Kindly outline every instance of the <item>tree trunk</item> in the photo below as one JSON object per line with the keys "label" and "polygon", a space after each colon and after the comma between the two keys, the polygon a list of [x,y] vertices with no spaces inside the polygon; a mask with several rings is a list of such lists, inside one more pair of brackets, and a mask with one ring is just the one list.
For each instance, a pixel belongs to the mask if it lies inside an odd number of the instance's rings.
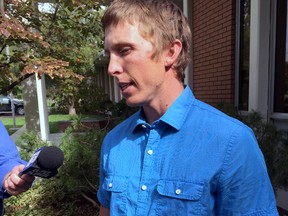
{"label": "tree trunk", "polygon": [[70,99],[67,101],[69,101],[68,106],[69,115],[76,115],[76,110],[74,106],[75,104],[75,100],[73,96],[68,98]]}

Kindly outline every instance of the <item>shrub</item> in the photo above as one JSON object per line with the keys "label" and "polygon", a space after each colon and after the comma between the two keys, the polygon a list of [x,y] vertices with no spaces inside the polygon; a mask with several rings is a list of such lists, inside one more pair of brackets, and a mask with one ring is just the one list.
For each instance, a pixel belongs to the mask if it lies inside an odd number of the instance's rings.
{"label": "shrub", "polygon": [[[34,186],[28,191],[16,197],[11,197],[5,201],[6,215],[9,216],[37,216],[41,215],[52,216],[82,216],[80,215],[91,216],[98,215],[98,205],[96,195],[99,182],[99,162],[100,148],[103,138],[108,130],[88,130],[84,133],[76,133],[77,129],[81,126],[80,120],[76,119],[72,126],[66,130],[61,142],[60,147],[64,153],[64,163],[59,169],[58,175],[49,179],[36,179]],[[30,158],[32,153],[40,147],[48,144],[40,140],[35,133],[29,132],[22,135],[18,145],[20,148],[20,153],[23,158],[27,160]]]}
{"label": "shrub", "polygon": [[48,146],[48,143],[41,140],[34,131],[28,131],[30,132],[23,133],[20,138],[19,140],[16,140],[16,144],[20,149],[20,154],[21,158],[27,161],[28,161],[33,153],[38,149],[43,146]]}

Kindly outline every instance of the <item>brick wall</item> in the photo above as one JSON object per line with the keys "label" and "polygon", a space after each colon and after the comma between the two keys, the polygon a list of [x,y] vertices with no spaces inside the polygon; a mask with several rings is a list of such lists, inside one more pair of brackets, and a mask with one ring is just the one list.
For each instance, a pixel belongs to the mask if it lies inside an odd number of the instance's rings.
{"label": "brick wall", "polygon": [[197,98],[214,106],[221,102],[234,104],[234,91],[235,63],[234,59],[235,53],[235,0],[193,0],[192,23],[193,45],[193,92]]}

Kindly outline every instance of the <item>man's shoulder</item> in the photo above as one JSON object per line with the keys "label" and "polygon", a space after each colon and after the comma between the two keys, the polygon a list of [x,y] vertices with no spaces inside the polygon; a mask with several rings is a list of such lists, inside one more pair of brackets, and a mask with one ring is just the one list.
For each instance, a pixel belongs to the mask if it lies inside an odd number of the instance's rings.
{"label": "man's shoulder", "polygon": [[190,111],[194,112],[194,116],[199,119],[200,122],[208,126],[209,127],[215,127],[215,129],[224,130],[230,129],[228,130],[230,131],[237,128],[243,128],[241,129],[250,131],[251,129],[241,121],[238,119],[234,117],[230,116],[219,109],[216,108],[204,102],[197,100],[196,100],[194,104],[194,108]]}

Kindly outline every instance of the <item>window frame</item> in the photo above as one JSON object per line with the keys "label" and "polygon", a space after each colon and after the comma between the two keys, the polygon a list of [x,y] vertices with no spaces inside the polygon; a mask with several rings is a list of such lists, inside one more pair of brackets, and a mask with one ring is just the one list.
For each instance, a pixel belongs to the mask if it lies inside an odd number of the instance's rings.
{"label": "window frame", "polygon": [[[240,109],[240,82],[240,68],[242,68],[241,64],[242,62],[243,57],[242,55],[243,51],[241,49],[242,38],[242,34],[244,34],[242,31],[242,24],[243,26],[242,17],[242,10],[243,4],[245,0],[237,0],[236,3],[236,28],[235,51],[235,92],[234,96],[235,100],[234,104],[236,108],[237,107],[239,112],[244,115],[248,113],[249,105],[249,90],[248,88],[247,109]],[[250,58],[249,56],[249,60],[250,62]],[[249,87],[249,82],[248,85]]]}
{"label": "window frame", "polygon": [[276,57],[276,43],[277,23],[277,2],[279,1],[272,1],[271,4],[271,26],[270,45],[271,49],[270,50],[270,69],[269,67],[270,72],[269,81],[269,86],[271,87],[269,90],[269,97],[270,95],[269,102],[269,110],[271,110],[270,114],[270,118],[273,120],[277,121],[281,120],[282,121],[287,121],[288,119],[288,113],[275,112],[274,109],[274,104],[275,84],[275,77],[276,67],[275,69],[276,63],[275,59]]}

